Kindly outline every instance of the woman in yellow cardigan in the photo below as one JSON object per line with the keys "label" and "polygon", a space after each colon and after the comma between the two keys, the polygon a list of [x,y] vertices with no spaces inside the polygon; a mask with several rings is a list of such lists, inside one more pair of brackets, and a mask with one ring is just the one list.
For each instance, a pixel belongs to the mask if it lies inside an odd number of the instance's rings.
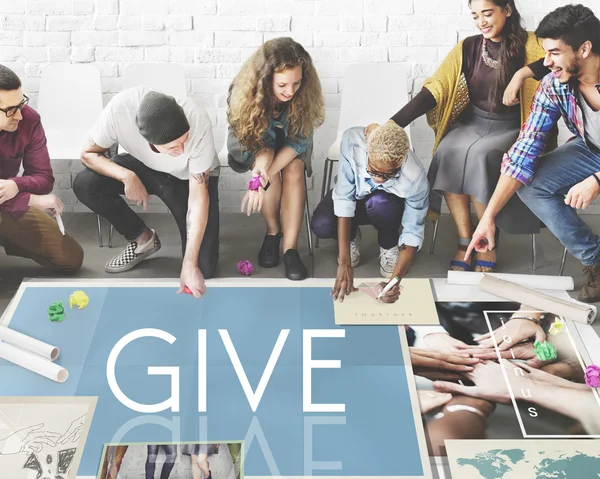
{"label": "woman in yellow cardigan", "polygon": [[[424,113],[435,134],[434,154],[428,174],[431,187],[430,214],[439,215],[443,195],[457,227],[459,238],[458,250],[450,265],[453,270],[472,270],[472,263],[462,261],[474,229],[470,218],[470,205],[472,201],[477,216],[481,217],[498,181],[502,157],[518,137],[521,124],[525,122],[539,80],[549,71],[543,65],[544,52],[533,33],[529,33],[521,26],[521,18],[513,0],[469,0],[474,22],[481,34],[466,38],[453,48],[433,76],[426,81],[422,90],[391,119],[404,128]],[[510,234],[530,234],[539,232],[540,222],[515,194],[496,219],[497,226]],[[496,250],[477,254],[475,271],[492,272],[496,265]],[[514,90],[520,90],[520,105],[514,102]],[[506,90],[506,105],[502,104]]]}

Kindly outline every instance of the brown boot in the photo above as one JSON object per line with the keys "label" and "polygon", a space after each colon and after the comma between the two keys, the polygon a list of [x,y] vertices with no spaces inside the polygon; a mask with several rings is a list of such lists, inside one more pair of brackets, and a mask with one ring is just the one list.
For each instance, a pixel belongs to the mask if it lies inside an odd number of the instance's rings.
{"label": "brown boot", "polygon": [[581,290],[578,297],[578,300],[589,303],[600,301],[600,261],[591,266],[584,266],[583,272],[587,279],[587,283]]}

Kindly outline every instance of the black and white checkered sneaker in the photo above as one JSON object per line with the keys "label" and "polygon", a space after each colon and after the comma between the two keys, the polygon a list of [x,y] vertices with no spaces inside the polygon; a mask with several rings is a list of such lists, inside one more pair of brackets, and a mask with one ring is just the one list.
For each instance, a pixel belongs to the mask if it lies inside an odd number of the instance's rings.
{"label": "black and white checkered sneaker", "polygon": [[129,243],[125,249],[117,256],[112,259],[105,264],[105,271],[111,273],[118,273],[130,270],[149,256],[160,250],[161,244],[156,232],[152,230],[153,235],[151,239],[139,247],[137,242],[133,241]]}

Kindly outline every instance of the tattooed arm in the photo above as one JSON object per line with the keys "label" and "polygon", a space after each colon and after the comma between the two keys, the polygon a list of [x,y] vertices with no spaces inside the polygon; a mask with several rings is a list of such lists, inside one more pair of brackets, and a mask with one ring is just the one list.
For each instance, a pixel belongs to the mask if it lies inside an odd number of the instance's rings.
{"label": "tattooed arm", "polygon": [[188,204],[188,209],[186,219],[186,227],[187,243],[184,258],[184,265],[187,264],[197,267],[199,251],[205,231],[208,219],[209,205],[209,192],[208,190],[209,170],[198,174],[190,174],[190,180]]}

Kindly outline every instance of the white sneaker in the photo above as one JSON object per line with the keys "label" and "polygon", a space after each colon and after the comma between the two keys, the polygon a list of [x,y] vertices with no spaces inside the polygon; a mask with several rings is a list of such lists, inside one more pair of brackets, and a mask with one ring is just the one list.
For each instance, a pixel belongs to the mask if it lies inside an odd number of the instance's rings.
{"label": "white sneaker", "polygon": [[[350,252],[351,266],[354,268],[358,266],[360,262],[360,249],[361,233],[360,228],[357,228],[357,234],[354,240],[350,240]],[[338,257],[338,265],[339,263],[339,255]]]}
{"label": "white sneaker", "polygon": [[385,249],[380,246],[380,272],[381,276],[387,279],[390,279],[393,273],[397,263],[399,255],[399,250],[397,246],[392,247],[394,248],[389,249]]}

